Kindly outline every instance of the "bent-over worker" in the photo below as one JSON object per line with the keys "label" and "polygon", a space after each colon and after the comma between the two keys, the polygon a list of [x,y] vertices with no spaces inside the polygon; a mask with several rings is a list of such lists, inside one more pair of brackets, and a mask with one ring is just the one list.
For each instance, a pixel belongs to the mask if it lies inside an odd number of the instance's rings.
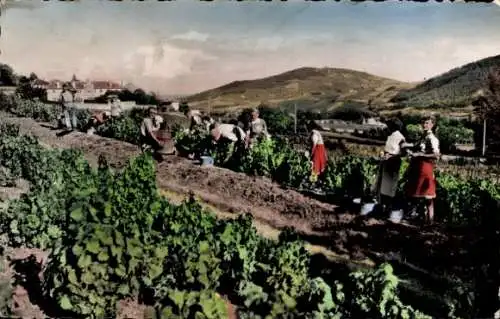
{"label": "bent-over worker", "polygon": [[148,110],[148,117],[144,118],[142,122],[140,130],[141,132],[141,145],[143,149],[148,146],[152,148],[156,152],[163,148],[161,141],[157,138],[157,132],[159,131],[162,120],[158,115],[157,111],[155,107],[150,107]]}
{"label": "bent-over worker", "polygon": [[211,135],[213,143],[218,145],[222,145],[234,148],[227,155],[223,162],[223,163],[227,163],[231,159],[235,159],[242,154],[245,148],[245,141],[246,135],[244,131],[239,126],[232,124],[219,124],[217,123],[211,126]]}
{"label": "bent-over worker", "polygon": [[106,111],[104,112],[100,112],[94,113],[87,124],[84,128],[83,131],[85,131],[87,134],[92,135],[100,125],[104,124],[110,117],[111,116],[110,112]]}

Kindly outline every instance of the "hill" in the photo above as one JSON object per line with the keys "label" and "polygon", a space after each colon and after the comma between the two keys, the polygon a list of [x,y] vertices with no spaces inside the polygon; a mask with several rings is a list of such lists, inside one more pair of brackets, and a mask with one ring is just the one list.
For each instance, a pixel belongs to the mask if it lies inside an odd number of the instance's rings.
{"label": "hill", "polygon": [[479,90],[485,87],[488,74],[492,67],[500,67],[500,55],[498,55],[476,61],[454,69],[419,84],[412,88],[400,92],[393,97],[390,101],[400,108],[410,107],[411,108],[423,108],[432,109],[443,108],[447,109],[454,108],[462,108],[470,106],[474,95]]}
{"label": "hill", "polygon": [[354,101],[367,104],[370,100],[372,105],[385,105],[402,89],[411,88],[411,84],[352,70],[336,68],[316,68],[304,67],[276,75],[256,80],[236,81],[220,87],[206,91],[187,97],[187,100],[191,106],[202,109],[208,109],[210,104],[211,111],[236,111],[249,106],[256,106],[262,103],[277,107],[292,102],[298,102],[300,108],[317,111],[327,111],[341,105],[345,102]]}

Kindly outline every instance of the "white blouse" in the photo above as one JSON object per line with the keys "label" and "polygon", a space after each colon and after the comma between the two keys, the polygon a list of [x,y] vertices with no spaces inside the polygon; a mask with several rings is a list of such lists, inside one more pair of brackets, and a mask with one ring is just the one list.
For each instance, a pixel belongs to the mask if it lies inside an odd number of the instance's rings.
{"label": "white blouse", "polygon": [[315,145],[320,145],[324,144],[322,136],[319,131],[315,130],[312,130],[311,140],[314,146]]}
{"label": "white blouse", "polygon": [[439,141],[435,134],[431,132],[428,132],[424,139],[422,140],[420,144],[420,151],[426,154],[440,154],[439,143]]}
{"label": "white blouse", "polygon": [[239,127],[235,125],[231,124],[219,124],[218,128],[222,136],[234,142],[238,141],[238,138],[234,132],[234,128],[238,130],[240,134],[242,139],[244,139],[246,135],[244,131]]}
{"label": "white blouse", "polygon": [[122,107],[120,102],[112,102],[110,108],[111,106],[111,116],[116,117],[120,115],[122,111]]}
{"label": "white blouse", "polygon": [[402,135],[400,131],[395,131],[387,138],[386,143],[384,149],[385,152],[392,155],[399,155],[401,152],[401,143],[405,141],[405,137]]}
{"label": "white blouse", "polygon": [[258,119],[252,120],[251,125],[251,130],[250,128],[251,135],[260,135],[269,136],[268,132],[267,131],[267,126],[265,120],[264,120],[260,118],[256,118]]}
{"label": "white blouse", "polygon": [[155,121],[149,117],[144,118],[143,122],[141,124],[140,130],[142,135],[144,136],[148,136],[148,133],[153,133],[158,131],[160,127],[161,122],[163,122],[162,118],[158,116],[156,116]]}

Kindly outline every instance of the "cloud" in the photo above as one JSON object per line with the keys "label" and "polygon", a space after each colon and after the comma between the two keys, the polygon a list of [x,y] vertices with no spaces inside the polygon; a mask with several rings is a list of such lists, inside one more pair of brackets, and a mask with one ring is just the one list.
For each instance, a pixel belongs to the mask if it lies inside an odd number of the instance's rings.
{"label": "cloud", "polygon": [[188,74],[192,72],[194,66],[198,63],[205,61],[211,61],[216,60],[216,57],[206,53],[201,50],[190,49],[186,49],[175,46],[168,43],[164,43],[156,46],[150,45],[140,46],[133,51],[125,54],[123,58],[125,69],[134,74],[146,77],[152,77],[165,79],[169,79]]}
{"label": "cloud", "polygon": [[199,42],[203,42],[207,41],[210,36],[207,34],[191,30],[190,32],[175,35],[171,37],[172,39],[177,40],[194,41]]}
{"label": "cloud", "polygon": [[258,50],[271,51],[275,51],[279,49],[283,44],[285,40],[283,37],[277,36],[274,36],[270,37],[265,37],[257,39],[255,49]]}

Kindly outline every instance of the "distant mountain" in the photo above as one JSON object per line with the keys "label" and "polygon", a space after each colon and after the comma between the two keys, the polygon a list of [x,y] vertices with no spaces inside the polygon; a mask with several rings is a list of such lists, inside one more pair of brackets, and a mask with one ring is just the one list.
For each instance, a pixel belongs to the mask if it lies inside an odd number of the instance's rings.
{"label": "distant mountain", "polygon": [[488,74],[491,69],[500,67],[500,55],[498,55],[476,61],[451,70],[441,75],[432,78],[410,89],[401,91],[392,98],[391,102],[400,107],[425,108],[457,108],[469,106],[473,98],[474,94],[485,87]]}
{"label": "distant mountain", "polygon": [[223,86],[193,95],[186,98],[191,106],[201,109],[206,109],[210,107],[212,111],[236,111],[246,107],[256,106],[262,103],[277,107],[296,102],[300,108],[318,111],[325,111],[333,109],[347,102],[357,102],[366,104],[370,103],[375,106],[384,105],[402,89],[411,88],[412,84],[402,82],[369,74],[364,72],[337,68],[318,68],[304,67],[276,75],[256,80],[238,81],[232,82]]}

